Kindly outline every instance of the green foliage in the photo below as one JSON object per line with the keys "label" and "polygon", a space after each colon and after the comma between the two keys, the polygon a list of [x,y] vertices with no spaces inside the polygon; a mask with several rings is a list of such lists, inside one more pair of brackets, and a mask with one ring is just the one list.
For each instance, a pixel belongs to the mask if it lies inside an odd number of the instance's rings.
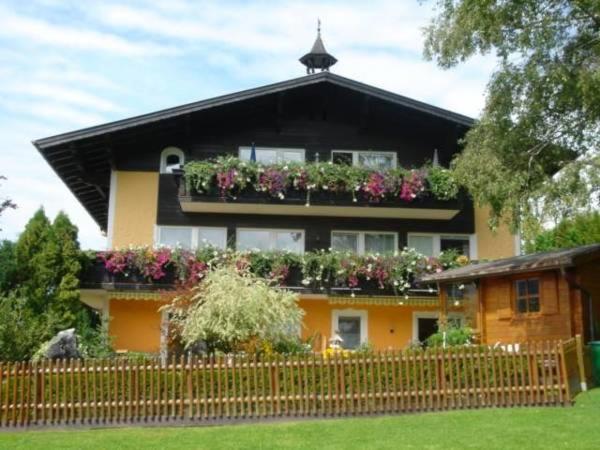
{"label": "green foliage", "polygon": [[457,182],[452,171],[440,166],[433,166],[428,171],[428,180],[431,192],[434,196],[436,198],[440,200],[449,200],[457,197],[459,189]]}
{"label": "green foliage", "polygon": [[295,354],[304,354],[312,352],[312,345],[314,337],[304,340],[297,336],[287,334],[289,335],[283,336],[271,344],[273,353],[290,355]]}
{"label": "green foliage", "polygon": [[600,213],[596,212],[585,213],[578,215],[571,219],[565,219],[552,229],[543,231],[525,244],[525,249],[527,253],[531,253],[555,250],[563,248],[570,248],[588,244],[600,243]]}
{"label": "green foliage", "polygon": [[[103,351],[109,347],[103,343],[103,331],[93,324],[97,321],[93,313],[79,301],[79,276],[84,258],[77,240],[77,229],[63,212],[59,213],[51,224],[41,207],[29,221],[16,243],[5,241],[0,245],[0,296],[7,298],[2,302],[7,314],[0,314],[0,327],[3,331],[6,348],[4,357],[12,359],[28,359],[45,342],[52,338],[59,331],[70,328],[75,328],[81,337],[81,341],[90,349],[88,353],[92,355]],[[11,338],[18,340],[12,343],[10,335],[12,329],[21,330]]]}
{"label": "green foliage", "polygon": [[239,271],[230,265],[210,271],[200,284],[194,288],[191,297],[182,304],[181,299],[176,299],[169,309],[174,315],[173,322],[181,331],[182,340],[189,346],[201,341],[205,342],[209,351],[218,350],[229,352],[236,350],[244,343],[254,339],[270,342],[276,342],[286,338],[292,329],[299,329],[303,313],[297,304],[297,295],[288,291],[274,288],[265,280],[243,270]]}
{"label": "green foliage", "polygon": [[[339,194],[350,194],[356,202],[360,193],[372,202],[379,202],[384,199],[410,201],[419,196],[428,194],[441,200],[450,200],[458,196],[458,187],[451,171],[438,167],[427,167],[411,170],[401,168],[379,171],[358,166],[323,162],[264,164],[242,160],[230,156],[207,160],[190,161],[184,166],[186,187],[203,194],[215,194],[234,199],[244,190],[251,190],[257,193],[264,193],[276,198],[283,199],[294,191],[303,193],[310,204],[311,192],[323,192]],[[408,188],[406,181],[410,176],[417,176],[418,180],[417,186],[403,196],[401,191]],[[408,196],[414,192],[414,197]]]}
{"label": "green foliage", "polygon": [[12,241],[6,240],[0,241],[0,294],[5,294],[12,290],[16,287],[16,283],[18,271],[15,255],[15,245]]}
{"label": "green foliage", "polygon": [[436,333],[429,337],[426,342],[428,346],[437,347],[447,346],[449,347],[466,345],[472,343],[473,337],[473,330],[468,327],[447,326],[447,327],[441,329]]}
{"label": "green foliage", "polygon": [[515,227],[533,216],[543,221],[572,215],[597,203],[600,193],[600,71],[600,2],[589,0],[525,0],[520,2],[455,0],[437,0],[437,15],[426,29],[425,55],[445,68],[452,67],[477,54],[494,53],[499,64],[488,85],[486,103],[482,117],[466,135],[464,151],[452,162],[457,180],[468,189],[478,203],[491,206],[490,224],[494,227],[503,219]]}
{"label": "green foliage", "polygon": [[21,360],[29,358],[35,351],[42,339],[41,332],[41,324],[43,318],[36,316],[28,306],[27,299],[11,295],[0,297],[0,361]]}

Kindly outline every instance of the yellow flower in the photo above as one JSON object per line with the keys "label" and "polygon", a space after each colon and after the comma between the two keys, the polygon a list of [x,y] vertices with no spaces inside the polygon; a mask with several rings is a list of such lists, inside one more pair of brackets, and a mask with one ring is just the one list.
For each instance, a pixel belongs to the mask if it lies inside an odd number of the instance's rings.
{"label": "yellow flower", "polygon": [[461,255],[456,258],[456,263],[460,265],[460,266],[464,266],[466,265],[470,262],[468,257],[464,255]]}

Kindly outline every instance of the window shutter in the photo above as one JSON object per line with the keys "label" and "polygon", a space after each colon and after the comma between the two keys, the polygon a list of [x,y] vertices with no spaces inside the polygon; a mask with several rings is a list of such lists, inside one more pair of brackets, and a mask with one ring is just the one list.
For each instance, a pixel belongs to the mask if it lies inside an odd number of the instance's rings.
{"label": "window shutter", "polygon": [[557,281],[556,272],[544,272],[540,279],[540,294],[541,310],[544,315],[557,314],[559,311],[558,302]]}

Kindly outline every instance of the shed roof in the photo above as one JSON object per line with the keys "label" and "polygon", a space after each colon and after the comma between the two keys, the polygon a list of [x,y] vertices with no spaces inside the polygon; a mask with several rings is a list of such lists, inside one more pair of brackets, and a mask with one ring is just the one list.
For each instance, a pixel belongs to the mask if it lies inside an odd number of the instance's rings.
{"label": "shed roof", "polygon": [[424,276],[417,280],[421,283],[453,282],[466,281],[487,277],[534,271],[542,271],[574,266],[583,260],[600,258],[600,243],[566,249],[525,255],[468,265],[463,267],[452,269],[438,273]]}

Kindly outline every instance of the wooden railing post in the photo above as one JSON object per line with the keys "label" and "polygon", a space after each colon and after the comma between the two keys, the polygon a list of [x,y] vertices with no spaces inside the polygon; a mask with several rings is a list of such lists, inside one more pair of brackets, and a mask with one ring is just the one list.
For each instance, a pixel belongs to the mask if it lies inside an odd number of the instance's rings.
{"label": "wooden railing post", "polygon": [[566,363],[565,353],[564,346],[564,342],[560,339],[558,343],[559,348],[560,358],[560,371],[561,375],[562,383],[564,383],[565,393],[565,404],[571,403],[571,394],[570,389],[569,378]]}
{"label": "wooden railing post", "polygon": [[586,378],[584,362],[583,353],[583,347],[582,338],[579,334],[575,336],[576,349],[577,355],[577,360],[579,372],[580,385],[583,392],[587,391],[587,382]]}

